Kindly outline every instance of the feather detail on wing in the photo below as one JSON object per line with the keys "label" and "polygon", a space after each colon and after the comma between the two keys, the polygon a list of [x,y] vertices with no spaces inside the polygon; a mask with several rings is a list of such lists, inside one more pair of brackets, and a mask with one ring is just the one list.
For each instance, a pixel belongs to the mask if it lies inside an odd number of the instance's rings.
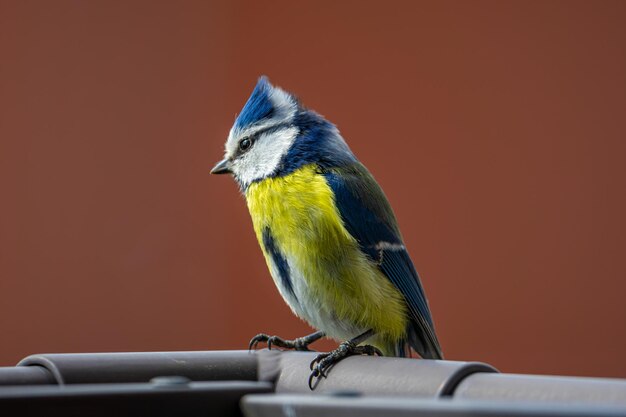
{"label": "feather detail on wing", "polygon": [[425,358],[441,359],[442,354],[424,292],[417,273],[403,243],[392,209],[382,190],[366,168],[360,162],[343,167],[324,170],[323,174],[334,193],[336,204],[345,226],[348,231],[358,242],[362,251],[369,256],[402,294],[406,301],[411,316],[406,341],[402,341],[397,348],[398,355],[405,354],[404,346],[406,342]]}

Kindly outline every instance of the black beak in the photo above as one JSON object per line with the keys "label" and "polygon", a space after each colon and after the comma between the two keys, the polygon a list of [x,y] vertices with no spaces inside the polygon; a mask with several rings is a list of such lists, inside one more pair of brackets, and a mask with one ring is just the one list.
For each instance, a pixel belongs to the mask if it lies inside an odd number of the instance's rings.
{"label": "black beak", "polygon": [[228,160],[229,159],[224,159],[216,164],[210,172],[210,174],[224,174],[233,173],[230,169],[230,164]]}

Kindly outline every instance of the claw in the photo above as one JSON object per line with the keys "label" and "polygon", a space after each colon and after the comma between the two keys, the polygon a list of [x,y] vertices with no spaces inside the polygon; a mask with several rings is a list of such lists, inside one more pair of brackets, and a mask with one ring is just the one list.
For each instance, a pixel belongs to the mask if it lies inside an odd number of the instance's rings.
{"label": "claw", "polygon": [[311,371],[314,369],[314,365],[318,362],[320,362],[331,354],[332,352],[328,353],[322,353],[317,355],[311,362],[309,366]]}
{"label": "claw", "polygon": [[316,332],[316,333],[306,336],[294,339],[295,340],[286,340],[276,336],[270,336],[267,334],[262,333],[258,334],[251,339],[249,345],[249,350],[256,349],[260,342],[266,342],[269,350],[273,347],[277,347],[287,349],[293,349],[299,351],[310,351],[308,345],[323,337],[323,332]]}
{"label": "claw", "polygon": [[372,356],[376,355],[377,356],[383,356],[383,355],[382,351],[374,346],[369,345],[366,345],[362,346],[362,351],[365,355]]}
{"label": "claw", "polygon": [[281,338],[277,336],[272,336],[268,338],[267,343],[268,350],[271,350],[273,345],[280,347],[286,348],[290,348],[292,344],[292,342],[290,341],[286,341]]}
{"label": "claw", "polygon": [[315,382],[322,378],[327,378],[327,372],[336,364],[347,357],[355,355],[383,356],[382,351],[374,346],[368,345],[357,345],[351,341],[347,341],[340,344],[338,348],[331,352],[317,355],[309,365],[311,372],[309,376],[308,384],[310,389],[314,389]]}
{"label": "claw", "polygon": [[313,382],[314,380],[317,376],[316,372],[312,372],[309,377],[308,380],[308,385],[310,389],[310,390],[314,390]]}
{"label": "claw", "polygon": [[261,342],[268,341],[270,337],[269,335],[263,333],[259,333],[250,340],[249,345],[249,351],[250,351],[257,348],[258,344]]}

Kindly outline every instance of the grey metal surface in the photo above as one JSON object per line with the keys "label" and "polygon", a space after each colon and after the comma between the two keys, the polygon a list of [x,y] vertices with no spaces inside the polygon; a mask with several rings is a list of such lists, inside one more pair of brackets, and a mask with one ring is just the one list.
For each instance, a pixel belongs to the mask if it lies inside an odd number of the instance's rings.
{"label": "grey metal surface", "polygon": [[[405,416],[583,416],[626,416],[626,380],[610,379],[500,374],[492,367],[482,363],[357,356],[349,358],[334,366],[312,392],[308,387],[309,365],[318,352],[286,352],[265,350],[254,353],[246,351],[167,352],[32,355],[13,368],[0,369],[0,416],[13,409],[25,415],[119,415],[114,406],[128,415],[237,415],[239,398],[248,392],[279,393],[272,395],[246,397],[243,402],[249,416],[367,416],[382,415]],[[192,381],[230,381],[202,383]],[[265,382],[255,386],[257,379]]]}
{"label": "grey metal surface", "polygon": [[460,381],[468,375],[479,372],[497,372],[492,366],[476,362],[463,362],[382,357],[355,356],[344,359],[328,372],[328,378],[322,378],[313,392],[307,385],[310,372],[309,364],[318,353],[312,352],[275,352],[261,351],[257,353],[259,357],[259,377],[264,380],[275,380],[277,393],[323,394],[328,392],[347,391],[370,395],[386,396],[437,397],[450,395]]}
{"label": "grey metal surface", "polygon": [[461,381],[454,392],[454,400],[490,400],[577,404],[620,405],[626,408],[626,379],[590,378],[510,374],[473,374]]}
{"label": "grey metal surface", "polygon": [[242,409],[246,417],[363,417],[383,416],[404,417],[412,416],[429,417],[459,417],[463,416],[486,417],[594,417],[626,417],[626,408],[620,407],[561,404],[529,403],[522,405],[518,403],[474,401],[456,401],[448,398],[432,399],[419,399],[384,397],[355,397],[313,396],[290,394],[281,395],[245,395],[242,400]]}
{"label": "grey metal surface", "polygon": [[182,384],[180,379],[174,380],[172,384],[168,384],[163,379],[157,383],[91,384],[80,384],[60,386],[56,385],[42,385],[25,388],[21,386],[3,387],[0,391],[0,415],[29,417],[34,416],[58,417],[75,416],[104,417],[117,416],[183,416],[187,417],[202,416],[211,416],[236,417],[241,415],[239,404],[242,397],[249,393],[267,393],[272,391],[273,387],[270,383],[246,381],[199,382]]}
{"label": "grey metal surface", "polygon": [[257,380],[257,356],[246,351],[192,351],[190,352],[151,352],[105,353],[55,354],[41,354],[29,356],[18,363],[18,367],[37,366],[46,368],[54,377],[57,384],[139,382],[148,382],[152,377],[165,376],[183,376],[195,381],[236,380]]}
{"label": "grey metal surface", "polygon": [[35,385],[56,384],[56,380],[50,371],[43,367],[39,366],[31,366],[27,367],[0,367],[0,386],[13,385]]}

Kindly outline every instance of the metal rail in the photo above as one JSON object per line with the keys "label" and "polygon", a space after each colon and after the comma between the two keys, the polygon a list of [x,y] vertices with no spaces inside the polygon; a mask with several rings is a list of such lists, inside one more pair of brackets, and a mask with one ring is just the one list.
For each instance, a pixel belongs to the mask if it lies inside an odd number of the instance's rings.
{"label": "metal rail", "polygon": [[571,416],[626,416],[626,380],[502,374],[485,363],[366,357],[362,356],[347,358],[331,369],[328,378],[322,378],[313,392],[308,387],[309,364],[316,354],[312,352],[281,352],[273,350],[250,353],[245,351],[157,352],[66,354],[45,354],[29,356],[13,367],[0,367],[0,416],[11,411],[23,415],[90,415],[94,416],[123,415],[211,415],[239,416],[243,411],[247,417],[282,416],[424,415],[441,416],[539,416],[548,415]]}

